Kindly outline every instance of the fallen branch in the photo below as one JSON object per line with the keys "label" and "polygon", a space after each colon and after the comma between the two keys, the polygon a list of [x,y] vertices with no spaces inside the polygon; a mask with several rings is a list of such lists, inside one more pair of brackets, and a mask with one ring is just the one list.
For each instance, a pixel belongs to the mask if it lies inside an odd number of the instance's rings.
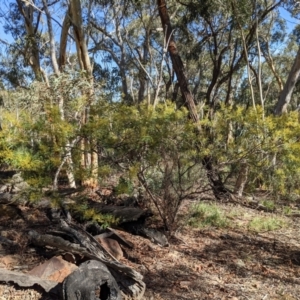
{"label": "fallen branch", "polygon": [[34,231],[30,231],[29,233],[32,243],[41,246],[49,246],[57,248],[82,255],[91,259],[97,260],[106,265],[116,280],[120,288],[125,295],[132,297],[135,299],[141,299],[145,290],[145,284],[142,280],[143,276],[139,273],[131,268],[119,262],[113,257],[89,234],[81,228],[73,224],[68,224],[62,220],[61,225],[61,229],[72,235],[79,244],[72,243],[63,239],[63,238],[47,234],[41,235]]}

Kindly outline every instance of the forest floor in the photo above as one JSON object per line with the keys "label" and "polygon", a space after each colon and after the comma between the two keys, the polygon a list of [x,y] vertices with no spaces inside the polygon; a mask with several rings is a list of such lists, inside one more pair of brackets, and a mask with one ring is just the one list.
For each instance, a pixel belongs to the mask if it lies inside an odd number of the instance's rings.
{"label": "forest floor", "polygon": [[[228,222],[220,228],[212,226],[201,227],[194,227],[187,225],[190,207],[194,202],[185,202],[180,212],[182,225],[171,240],[169,247],[161,247],[144,238],[120,231],[121,235],[134,244],[134,248],[126,253],[128,257],[135,258],[130,260],[123,258],[122,262],[134,268],[144,275],[144,280],[147,286],[144,300],[207,299],[276,299],[285,300],[300,299],[300,233],[299,218],[297,214],[291,213],[292,209],[297,212],[297,206],[293,202],[290,208],[278,208],[276,213],[272,212],[264,212],[249,208],[242,205],[229,203],[214,203],[215,207],[225,216]],[[20,246],[17,251],[9,253],[0,245],[0,268],[25,272],[45,261],[45,257],[39,255],[27,242],[26,233],[29,229],[48,224],[44,214],[36,210],[28,208],[23,208],[23,219],[12,218],[9,212],[0,214],[0,233],[17,242]],[[55,299],[40,290],[19,288],[11,284],[0,283],[0,300],[36,299],[51,300]]]}

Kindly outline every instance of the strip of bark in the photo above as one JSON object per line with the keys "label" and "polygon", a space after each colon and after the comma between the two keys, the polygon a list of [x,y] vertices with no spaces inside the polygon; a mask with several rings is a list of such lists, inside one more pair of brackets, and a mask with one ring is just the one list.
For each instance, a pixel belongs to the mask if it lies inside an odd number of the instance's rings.
{"label": "strip of bark", "polygon": [[13,282],[17,284],[18,286],[23,287],[33,287],[34,285],[38,285],[43,288],[44,291],[49,293],[53,293],[54,294],[59,295],[59,291],[60,283],[55,282],[53,281],[41,279],[41,278],[27,274],[24,274],[20,272],[12,271],[0,268],[0,282]]}

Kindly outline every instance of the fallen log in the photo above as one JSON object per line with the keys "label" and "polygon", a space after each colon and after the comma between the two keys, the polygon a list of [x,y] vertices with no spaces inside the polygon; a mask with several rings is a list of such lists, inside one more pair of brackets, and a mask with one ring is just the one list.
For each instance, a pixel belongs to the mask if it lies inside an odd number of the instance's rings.
{"label": "fallen log", "polygon": [[73,224],[69,224],[64,221],[61,221],[61,229],[74,236],[74,238],[79,244],[64,240],[63,238],[47,234],[40,235],[35,231],[30,231],[29,236],[32,243],[41,246],[49,246],[61,249],[69,252],[73,252],[82,255],[91,259],[99,261],[107,266],[110,271],[117,282],[121,290],[126,297],[128,296],[134,299],[141,299],[145,290],[145,284],[142,280],[143,276],[139,273],[131,268],[119,262],[100,245],[93,237],[80,227]]}
{"label": "fallen log", "polygon": [[93,208],[98,212],[104,214],[108,214],[112,215],[119,220],[119,226],[129,232],[136,235],[140,235],[149,239],[153,242],[160,245],[164,247],[169,245],[167,237],[161,232],[155,229],[145,227],[146,219],[153,215],[151,211],[147,210],[143,210],[137,207],[131,207],[108,205],[104,205],[90,200],[88,203],[89,207]]}
{"label": "fallen log", "polygon": [[130,222],[135,221],[143,222],[149,217],[153,215],[152,211],[142,209],[137,207],[116,206],[114,205],[107,205],[90,200],[87,202],[89,207],[94,209],[98,212],[104,214],[108,214],[112,215],[118,219],[120,223]]}

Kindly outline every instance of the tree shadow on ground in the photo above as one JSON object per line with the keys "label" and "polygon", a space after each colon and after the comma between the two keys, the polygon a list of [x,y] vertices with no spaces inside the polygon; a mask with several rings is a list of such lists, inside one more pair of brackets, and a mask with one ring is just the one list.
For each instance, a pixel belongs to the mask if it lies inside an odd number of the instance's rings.
{"label": "tree shadow on ground", "polygon": [[[229,297],[235,297],[239,299],[256,299],[267,294],[272,295],[270,299],[285,299],[278,296],[281,292],[282,286],[296,296],[289,299],[297,299],[300,291],[300,251],[291,243],[282,242],[276,237],[268,237],[257,235],[249,235],[235,232],[225,233],[217,230],[207,231],[198,231],[193,233],[197,244],[193,246],[178,247],[178,240],[174,246],[181,256],[170,268],[166,262],[164,269],[158,270],[151,270],[145,276],[148,291],[157,291],[163,299],[232,299]],[[184,256],[189,258],[188,266],[184,260]]]}
{"label": "tree shadow on ground", "polygon": [[[300,249],[293,244],[280,241],[278,238],[255,235],[238,234],[234,232],[230,233],[222,234],[217,238],[213,235],[209,233],[200,234],[216,241],[209,244],[211,245],[206,245],[202,251],[194,251],[188,254],[203,260],[212,260],[218,264],[224,266],[231,272],[235,272],[240,275],[244,273],[247,276],[256,274],[268,278],[279,279],[286,282],[294,282],[294,279],[281,276],[280,271],[292,272],[293,278],[296,270],[300,272]],[[300,281],[296,281],[299,285]]]}

